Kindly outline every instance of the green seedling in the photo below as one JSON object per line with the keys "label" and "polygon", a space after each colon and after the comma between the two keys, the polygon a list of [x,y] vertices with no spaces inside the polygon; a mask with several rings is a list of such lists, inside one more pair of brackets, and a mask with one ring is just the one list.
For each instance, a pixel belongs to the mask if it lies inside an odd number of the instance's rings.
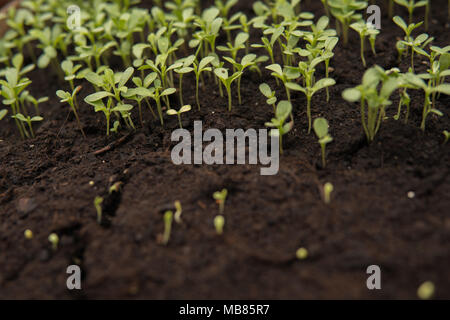
{"label": "green seedling", "polygon": [[180,68],[176,69],[175,68],[175,72],[179,74],[179,89],[180,105],[182,106],[184,105],[183,100],[183,87],[182,83],[184,75],[190,73],[194,71],[194,69],[192,66],[194,63],[195,59],[196,59],[194,55],[191,55],[181,60],[180,62],[182,62],[182,66]]}
{"label": "green seedling", "polygon": [[411,67],[414,72],[414,51],[422,55],[429,57],[429,55],[422,49],[427,45],[433,40],[433,38],[429,38],[427,34],[420,34],[415,40],[411,35],[414,30],[419,27],[424,23],[421,22],[416,24],[412,23],[407,26],[405,22],[400,16],[394,16],[393,20],[405,33],[404,39],[397,41],[396,45],[399,56],[399,62],[404,52],[408,53],[408,48],[411,48]]}
{"label": "green seedling", "polygon": [[[265,36],[261,38],[262,44],[252,44],[251,47],[256,48],[264,48],[267,52],[269,54],[270,60],[273,65],[275,64],[274,50],[274,46],[275,44],[283,33],[284,29],[283,27],[276,29],[276,31],[272,33],[270,41],[266,36],[265,38]],[[278,84],[278,80],[277,78],[277,82]]]}
{"label": "green seedling", "polygon": [[29,128],[29,132],[23,127],[25,135],[28,137],[34,138],[35,136],[32,126],[32,123],[35,122],[39,122],[43,120],[43,118],[39,116],[29,117],[31,116],[25,116],[20,113],[18,113],[14,115],[13,114],[12,118],[16,119],[22,122],[27,124]]}
{"label": "green seedling", "polygon": [[213,197],[219,205],[219,211],[221,215],[223,215],[225,206],[225,203],[228,193],[227,189],[222,189],[222,191],[220,191],[214,192]]}
{"label": "green seedling", "polygon": [[446,130],[445,129],[442,133],[444,136],[444,140],[443,144],[446,145],[450,138],[450,132]]}
{"label": "green seedling", "polygon": [[296,251],[296,255],[297,259],[302,260],[306,259],[308,256],[308,250],[306,248],[302,247],[300,248]]}
{"label": "green seedling", "polygon": [[64,60],[61,64],[61,68],[63,71],[65,75],[65,80],[69,82],[72,91],[74,91],[75,90],[74,81],[76,79],[78,71],[80,70],[82,66],[80,64],[74,65],[72,61],[70,60]]}
{"label": "green seedling", "polygon": [[182,220],[181,218],[182,210],[181,202],[177,200],[177,201],[174,202],[174,205],[176,210],[174,215],[174,219],[176,223],[181,224]]}
{"label": "green seedling", "polygon": [[26,102],[32,104],[34,107],[35,111],[38,116],[40,115],[39,104],[46,102],[49,100],[48,97],[42,97],[38,99],[37,99],[30,94],[29,91],[25,90],[27,91],[23,91],[20,96],[20,101],[22,104]]}
{"label": "green seedling", "polygon": [[158,118],[157,117],[151,105],[147,99],[152,96],[155,92],[155,88],[149,87],[154,83],[158,76],[154,71],[146,76],[143,80],[141,78],[135,77],[132,78],[132,82],[137,86],[134,88],[128,89],[126,93],[121,93],[125,98],[133,100],[138,103],[139,114],[139,118],[142,126],[144,126],[143,120],[142,109],[142,101],[145,101],[154,118]]}
{"label": "green seedling", "polygon": [[255,61],[257,57],[255,54],[249,54],[247,55],[246,55],[242,58],[240,63],[236,62],[233,58],[225,57],[224,56],[224,60],[225,60],[232,64],[235,71],[236,70],[240,74],[238,78],[238,98],[240,106],[242,104],[241,93],[241,82],[242,76],[245,70],[245,69],[250,68],[250,67],[255,65]]}
{"label": "green seedling", "polygon": [[405,125],[408,121],[410,108],[411,99],[408,93],[407,92],[407,88],[404,88],[404,89],[400,91],[400,96],[397,114],[394,117],[395,120],[399,120],[401,112],[402,106],[406,106],[407,111],[406,112],[405,121]]}
{"label": "green seedling", "polygon": [[[105,31],[103,27],[96,28],[91,31],[83,27],[82,27],[77,30],[77,34],[74,38],[76,56],[69,58],[74,61],[82,60],[87,64],[89,69],[99,71],[99,68],[102,66],[101,59],[105,59],[106,55],[110,49],[117,46],[117,41],[110,41],[106,43],[98,41],[96,41],[96,37],[100,37],[100,34]],[[96,68],[94,69],[92,63],[92,59],[94,59]]]}
{"label": "green seedling", "polygon": [[287,85],[291,80],[299,79],[300,75],[299,71],[295,68],[289,67],[285,67],[283,70],[282,67],[278,64],[273,64],[265,67],[267,69],[273,72],[270,74],[277,79],[279,79],[283,82],[286,92],[287,97],[289,102],[291,102],[291,96],[289,88]]}
{"label": "green seedling", "polygon": [[164,233],[162,239],[162,244],[167,245],[170,239],[171,232],[173,219],[173,212],[171,211],[166,211],[164,215]]}
{"label": "green seedling", "polygon": [[181,115],[183,113],[187,112],[191,110],[191,106],[190,105],[186,105],[182,107],[181,106],[180,110],[176,111],[177,110],[171,109],[167,110],[167,114],[170,115],[177,115],[180,128],[182,128]]}
{"label": "green seedling", "polygon": [[331,202],[331,195],[334,190],[334,186],[330,183],[328,182],[324,184],[323,189],[323,193],[324,201],[327,205],[328,204]]}
{"label": "green seedling", "polygon": [[57,234],[55,233],[51,233],[48,238],[49,242],[52,244],[52,248],[55,252],[57,250],[59,242],[59,238]]}
{"label": "green seedling", "polygon": [[229,76],[228,70],[224,68],[219,68],[214,70],[215,74],[219,79],[226,89],[228,97],[228,109],[231,113],[232,107],[232,102],[231,85],[234,81],[241,77],[242,73],[242,72],[238,71],[233,74]]}
{"label": "green seedling", "polygon": [[104,200],[102,197],[98,196],[94,198],[94,206],[96,210],[97,214],[97,220],[98,224],[101,224],[102,222],[102,204]]}
{"label": "green seedling", "polygon": [[279,137],[279,142],[280,154],[284,153],[283,152],[282,141],[282,136],[288,133],[292,129],[293,125],[293,121],[286,123],[286,119],[288,118],[292,111],[292,104],[287,101],[280,101],[277,106],[275,114],[275,118],[274,118],[269,122],[265,123],[266,127],[277,128],[270,131],[270,135]]}
{"label": "green seedling", "polygon": [[425,131],[426,124],[426,120],[429,115],[433,113],[439,116],[443,116],[442,112],[433,107],[431,99],[434,93],[442,93],[450,96],[450,84],[445,83],[435,86],[433,86],[431,81],[425,82],[421,77],[411,73],[409,73],[404,75],[404,81],[418,89],[424,90],[425,98],[423,109],[421,127],[422,131]]}
{"label": "green seedling", "polygon": [[344,40],[344,45],[348,45],[348,32],[349,26],[352,21],[356,21],[361,20],[362,17],[361,14],[356,13],[356,11],[365,9],[368,5],[367,1],[349,0],[328,0],[328,6],[329,4],[331,14],[339,21],[342,27],[342,32]]}
{"label": "green seedling", "polygon": [[324,7],[325,12],[328,18],[330,18],[330,10],[328,4],[328,0],[321,0],[322,3]]}
{"label": "green seedling", "polygon": [[29,229],[28,229],[24,231],[24,235],[27,240],[31,240],[33,237],[33,232]]}
{"label": "green seedling", "polygon": [[[394,72],[388,72],[377,66],[368,69],[363,76],[362,84],[354,88],[344,90],[342,95],[344,99],[350,102],[360,101],[361,107],[361,120],[363,128],[369,143],[373,141],[385,117],[385,109],[392,103],[389,99],[391,95],[399,86],[400,82],[397,76]],[[367,104],[367,113],[366,110],[366,102]]]}
{"label": "green seedling", "polygon": [[[0,93],[4,98],[2,104],[11,106],[12,116],[14,116],[19,113],[27,115],[27,111],[21,103],[20,97],[22,92],[33,82],[26,77],[24,75],[34,69],[34,65],[28,65],[24,67],[23,66],[24,59],[22,54],[16,54],[12,59],[12,66],[1,71],[0,75],[5,77],[6,80],[0,79],[1,88]],[[19,121],[18,118],[14,118],[22,138],[29,137],[29,136],[23,122]]]}
{"label": "green seedling", "polygon": [[224,226],[225,224],[225,220],[224,216],[220,215],[219,215],[214,218],[214,224],[216,231],[216,232],[218,235],[222,235],[223,233]]}
{"label": "green seedling", "polygon": [[329,126],[327,120],[324,118],[317,118],[314,122],[313,127],[316,134],[319,140],[320,141],[318,141],[321,147],[322,161],[322,167],[325,168],[326,166],[326,146],[327,144],[332,142],[333,140],[331,136],[328,131]]}
{"label": "green seedling", "polygon": [[[360,46],[361,50],[360,51],[361,57],[364,67],[366,67],[366,61],[364,55],[364,45],[366,37],[369,36],[370,39],[375,39],[376,35],[379,34],[379,30],[375,29],[373,25],[371,23],[367,23],[364,21],[360,21],[350,25],[350,27],[356,31],[360,36],[360,42],[361,42]],[[373,45],[371,50],[375,51]]]}
{"label": "green seedling", "polygon": [[415,9],[420,7],[427,6],[428,2],[428,0],[421,0],[417,1],[413,0],[394,0],[395,2],[401,6],[405,7],[408,11],[409,15],[409,24],[411,24],[413,19],[413,13]]}
{"label": "green seedling", "polygon": [[197,64],[196,62],[193,63],[194,67],[194,71],[196,78],[196,100],[198,108],[199,111],[201,107],[199,99],[199,84],[202,73],[207,71],[210,72],[212,71],[212,68],[208,66],[215,59],[214,56],[208,56],[204,58]]}
{"label": "green seedling", "polygon": [[[134,125],[132,121],[130,112],[134,106],[123,103],[122,94],[128,91],[126,84],[133,74],[135,68],[131,67],[126,69],[123,73],[119,73],[115,74],[111,69],[106,68],[102,76],[95,73],[91,72],[86,75],[86,79],[98,88],[102,88],[103,90],[90,95],[85,98],[85,102],[95,107],[95,112],[103,112],[106,119],[106,130],[107,136],[109,136],[110,130],[110,118],[112,113],[119,113],[127,125],[128,126],[134,129]],[[106,105],[103,99],[107,100]]]}
{"label": "green seedling", "polygon": [[246,48],[245,44],[246,44],[249,38],[249,34],[248,33],[240,32],[236,37],[233,44],[229,42],[228,42],[226,47],[224,46],[217,46],[217,50],[224,52],[229,52],[233,60],[236,60],[239,50],[242,50]]}
{"label": "green seedling", "polygon": [[167,101],[169,96],[177,92],[175,88],[162,89],[161,82],[159,79],[156,79],[154,83],[154,90],[151,91],[150,97],[156,102],[158,114],[160,119],[161,125],[164,125],[162,110],[161,98],[167,98]]}
{"label": "green seedling", "polygon": [[61,100],[59,101],[63,103],[67,102],[75,116],[77,123],[78,126],[84,138],[86,138],[86,136],[84,132],[78,115],[77,108],[76,96],[79,91],[80,91],[82,87],[78,86],[73,90],[72,94],[68,92],[62,91],[64,90],[57,90],[56,94]]}
{"label": "green seedling", "polygon": [[65,56],[67,53],[67,48],[65,44],[65,40],[66,34],[62,30],[60,25],[57,24],[52,27],[54,28],[47,27],[42,30],[36,29],[30,30],[30,34],[34,39],[38,39],[39,43],[37,47],[41,49],[43,53],[40,56],[37,61],[37,66],[42,69],[47,67],[51,63],[55,71],[62,80],[63,77],[61,71],[60,65],[58,61],[58,51],[60,48]]}
{"label": "green seedling", "polygon": [[271,105],[273,107],[274,115],[276,112],[276,104],[277,100],[276,96],[276,92],[271,90],[270,86],[268,84],[264,83],[259,86],[260,93],[261,92],[267,99],[266,103],[269,105]]}
{"label": "green seedling", "polygon": [[285,86],[291,90],[298,91],[304,93],[307,99],[307,106],[308,128],[308,135],[311,130],[312,121],[311,112],[311,101],[314,94],[318,92],[318,91],[327,87],[335,85],[335,80],[331,78],[324,78],[314,83],[314,76],[315,68],[319,63],[323,61],[323,57],[319,57],[314,59],[311,63],[301,62],[299,64],[299,73],[302,74],[304,81],[304,87],[303,87],[296,83],[292,82],[287,83]]}
{"label": "green seedling", "polygon": [[201,16],[195,19],[194,25],[202,29],[194,34],[194,39],[190,41],[189,46],[192,48],[198,47],[195,54],[198,57],[201,52],[201,57],[205,57],[209,55],[210,52],[214,53],[216,47],[215,43],[218,36],[223,23],[223,19],[217,16],[220,14],[219,9],[213,7],[208,9],[204,10]]}

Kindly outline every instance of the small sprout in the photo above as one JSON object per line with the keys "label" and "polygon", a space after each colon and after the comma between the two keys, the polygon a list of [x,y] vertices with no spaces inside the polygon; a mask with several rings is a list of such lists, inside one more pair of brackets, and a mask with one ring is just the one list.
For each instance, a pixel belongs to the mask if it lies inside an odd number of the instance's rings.
{"label": "small sprout", "polygon": [[327,120],[324,118],[316,118],[314,122],[313,127],[316,134],[319,140],[320,141],[318,141],[321,146],[322,156],[322,167],[325,168],[326,166],[326,160],[325,153],[326,145],[334,140],[332,138],[329,134],[328,130],[329,126]]}
{"label": "small sprout", "polygon": [[174,219],[176,223],[181,224],[182,220],[181,221],[182,207],[180,201],[176,200],[178,201],[175,201],[174,205],[176,209],[174,216]]}
{"label": "small sprout", "polygon": [[445,145],[448,141],[450,138],[450,132],[446,130],[445,130],[442,132],[445,138],[444,137],[444,141],[443,144]]}
{"label": "small sprout", "polygon": [[109,194],[111,194],[115,192],[115,193],[119,192],[122,185],[122,182],[119,181],[115,183],[109,188]]}
{"label": "small sprout", "polygon": [[194,67],[194,71],[196,78],[196,100],[199,111],[200,110],[199,91],[199,84],[201,76],[203,72],[207,71],[211,72],[212,68],[208,66],[211,63],[215,60],[215,56],[208,56],[204,58],[197,64],[196,62],[193,63]]}
{"label": "small sprout", "polygon": [[191,110],[191,105],[186,105],[182,107],[181,107],[179,111],[172,109],[167,110],[167,114],[170,115],[176,115],[178,116],[178,120],[180,128],[182,128],[181,115],[183,113],[187,112]]}
{"label": "small sprout", "polygon": [[224,210],[225,203],[228,193],[227,189],[222,189],[222,191],[220,191],[214,192],[213,197],[219,205],[219,211],[222,216],[224,212]]}
{"label": "small sprout", "polygon": [[302,247],[300,248],[296,251],[296,255],[297,259],[302,260],[306,259],[308,256],[308,250],[306,248]]}
{"label": "small sprout", "polygon": [[172,224],[173,218],[173,212],[171,211],[166,211],[164,215],[164,232],[162,242],[165,245],[167,245],[169,241],[171,233]]}
{"label": "small sprout", "polygon": [[58,235],[55,233],[51,233],[48,238],[49,241],[52,245],[52,249],[56,251],[58,247],[59,239]]}
{"label": "small sprout", "polygon": [[214,224],[216,231],[218,235],[222,235],[223,233],[223,229],[225,224],[225,220],[224,216],[220,215],[219,215],[214,218]]}
{"label": "small sprout", "polygon": [[27,240],[31,240],[33,237],[33,232],[29,229],[28,229],[24,231],[24,235]]}
{"label": "small sprout", "polygon": [[356,11],[365,9],[368,5],[367,1],[349,0],[328,0],[328,3],[331,14],[341,23],[342,30],[344,41],[344,45],[348,45],[348,34],[349,24],[353,21],[361,19],[361,14],[357,14]]}
{"label": "small sprout", "polygon": [[364,46],[366,37],[369,36],[370,41],[371,39],[371,45],[373,41],[372,49],[375,54],[374,46],[374,42],[376,38],[376,35],[379,34],[379,30],[375,29],[372,23],[367,23],[364,21],[360,21],[350,25],[350,27],[356,31],[360,36],[360,51],[361,59],[363,63],[364,67],[366,67],[366,62],[364,56]]}
{"label": "small sprout", "polygon": [[104,200],[102,197],[98,196],[94,199],[94,205],[97,212],[97,220],[98,224],[101,224],[102,220],[102,204]]}
{"label": "small sprout", "polygon": [[328,182],[324,184],[323,189],[323,193],[324,201],[327,205],[328,204],[331,202],[331,194],[334,190],[334,187],[332,183]]}
{"label": "small sprout", "polygon": [[394,0],[395,2],[401,6],[405,7],[408,11],[409,15],[409,21],[410,25],[412,23],[413,13],[414,9],[420,7],[427,6],[428,4],[428,0],[421,0],[417,1],[413,0]]}
{"label": "small sprout", "polygon": [[232,102],[231,85],[234,81],[238,79],[242,74],[242,72],[240,71],[235,72],[233,75],[229,76],[228,70],[224,68],[218,68],[214,70],[215,74],[220,80],[225,87],[227,91],[228,99],[228,110],[231,111],[232,109]]}
{"label": "small sprout", "polygon": [[[18,113],[14,115],[13,114],[12,118],[19,120],[23,123],[27,123],[28,126],[30,131],[31,137],[33,138],[35,137],[34,132],[32,126],[32,122],[39,122],[43,120],[43,118],[39,116],[29,117],[31,116],[26,116],[26,117],[20,113]],[[25,127],[22,127],[23,130],[28,137],[29,135],[27,131],[26,131]]]}
{"label": "small sprout", "polygon": [[427,300],[432,298],[435,292],[435,287],[434,283],[430,281],[426,281],[420,285],[417,291],[417,294],[419,298],[423,300]]}
{"label": "small sprout", "polygon": [[270,136],[279,136],[279,145],[280,153],[283,154],[282,141],[282,136],[288,133],[292,129],[293,125],[293,121],[286,123],[285,122],[291,113],[292,109],[292,106],[290,102],[284,100],[279,102],[276,109],[275,118],[272,118],[270,122],[265,123],[265,126],[275,128],[270,131]]}
{"label": "small sprout", "polygon": [[74,89],[72,93],[63,91],[64,90],[57,90],[56,95],[61,99],[60,102],[67,102],[75,116],[77,123],[78,126],[84,138],[86,136],[84,132],[79,118],[77,110],[78,108],[76,97],[77,93],[81,90],[82,86],[79,86]]}
{"label": "small sprout", "polygon": [[268,84],[264,83],[259,86],[260,93],[261,92],[267,99],[266,103],[272,106],[273,108],[274,113],[276,113],[276,104],[277,100],[276,96],[276,92],[271,90],[270,86]]}

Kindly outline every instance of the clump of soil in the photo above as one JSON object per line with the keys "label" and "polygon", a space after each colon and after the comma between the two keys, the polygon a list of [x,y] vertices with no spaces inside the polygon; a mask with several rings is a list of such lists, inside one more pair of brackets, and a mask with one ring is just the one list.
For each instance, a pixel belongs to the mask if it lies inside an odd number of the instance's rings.
{"label": "clump of soil", "polygon": [[[328,119],[334,142],[327,147],[328,166],[323,170],[320,165],[320,148],[314,135],[307,135],[306,101],[303,95],[293,95],[295,126],[286,138],[278,176],[260,176],[259,166],[243,165],[173,165],[171,159],[171,133],[178,125],[176,117],[168,118],[164,129],[145,111],[145,128],[106,139],[104,135],[104,119],[86,104],[81,104],[80,114],[87,136],[83,139],[67,106],[59,103],[54,93],[64,86],[46,72],[36,70],[31,74],[33,94],[50,96],[50,101],[42,108],[45,120],[37,130],[35,139],[21,141],[12,121],[1,121],[0,134],[0,298],[122,298],[233,299],[368,298],[415,298],[417,287],[428,279],[436,284],[436,298],[450,298],[450,250],[450,217],[447,212],[450,205],[449,147],[444,145],[442,131],[450,128],[450,97],[442,95],[436,103],[445,116],[429,118],[425,134],[419,130],[423,93],[411,91],[412,103],[409,123],[393,120],[398,100],[396,96],[376,140],[368,146],[363,135],[358,107],[343,100],[340,95],[344,89],[359,84],[365,70],[359,58],[359,38],[353,31],[347,48],[340,43],[331,64],[336,85],[330,89],[331,99],[327,104],[325,91],[313,97],[313,117],[323,116]],[[262,80],[257,74],[245,73],[242,87],[243,106],[238,106],[235,94],[233,112],[227,112],[227,98],[220,98],[217,86],[210,80],[201,90],[202,108],[183,115],[183,126],[192,132],[194,120],[203,120],[203,128],[261,128],[272,118],[272,110],[258,90],[258,85],[264,81],[276,88],[275,80],[265,71]],[[384,15],[381,33],[377,39],[377,56],[366,53],[367,64],[390,68],[397,65],[396,40],[403,32]],[[429,34],[436,38],[435,45],[444,46],[450,43],[445,1],[433,1]],[[163,213],[179,199],[183,207],[182,224],[174,224],[169,246],[158,245],[157,239],[163,228]],[[229,191],[225,209],[226,226],[223,236],[216,236],[213,223],[218,207],[212,198],[213,192],[223,188]],[[66,287],[66,267],[71,264],[81,265],[83,272],[82,291],[69,291]],[[382,269],[382,290],[368,291],[366,268],[374,263]],[[185,102],[195,106],[195,80],[186,76],[184,82]],[[96,195],[105,196],[103,225],[98,225],[93,201]],[[323,204],[320,189],[325,182],[332,182],[335,188],[330,205]],[[319,17],[324,14],[320,1],[308,1],[301,7]],[[54,252],[46,237],[54,231],[60,236],[60,247]],[[298,261],[294,254],[299,247],[306,247],[310,253],[306,260]],[[236,9],[251,14],[251,3],[242,0]],[[108,188],[116,182],[122,182],[119,194],[108,195]],[[416,57],[416,72],[426,72],[425,60]],[[25,229],[33,230],[34,238],[27,241],[23,234]],[[90,93],[89,84],[83,84],[82,98]],[[400,63],[401,71],[407,71],[409,60]],[[111,143],[111,150],[95,153]],[[279,98],[284,98],[282,87],[277,87]],[[397,12],[406,18],[406,12],[397,7]],[[258,41],[257,34],[252,34],[252,42]],[[419,9],[415,21],[424,13]]]}

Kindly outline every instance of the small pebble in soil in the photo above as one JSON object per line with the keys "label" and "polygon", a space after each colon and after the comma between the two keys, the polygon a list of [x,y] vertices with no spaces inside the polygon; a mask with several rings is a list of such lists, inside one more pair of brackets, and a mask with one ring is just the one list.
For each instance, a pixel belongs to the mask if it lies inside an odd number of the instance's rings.
{"label": "small pebble in soil", "polygon": [[96,185],[95,184],[94,181],[89,181],[89,185],[92,186]]}
{"label": "small pebble in soil", "polygon": [[415,192],[411,191],[410,190],[407,194],[408,198],[411,199],[415,198]]}
{"label": "small pebble in soil", "polygon": [[28,229],[24,231],[24,235],[27,240],[29,240],[33,238],[33,232],[29,229]]}

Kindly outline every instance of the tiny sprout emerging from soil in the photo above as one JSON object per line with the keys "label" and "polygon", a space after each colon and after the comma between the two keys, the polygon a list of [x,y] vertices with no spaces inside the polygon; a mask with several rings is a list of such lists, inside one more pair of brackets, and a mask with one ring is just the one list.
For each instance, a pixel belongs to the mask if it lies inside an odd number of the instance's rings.
{"label": "tiny sprout emerging from soil", "polygon": [[79,118],[77,110],[78,106],[77,104],[76,97],[77,93],[81,90],[82,86],[77,86],[73,91],[72,93],[66,92],[62,90],[57,90],[56,95],[61,99],[60,102],[65,103],[63,102],[67,102],[75,116],[77,123],[78,126],[84,138],[85,137],[86,137]]}
{"label": "tiny sprout emerging from soil", "polygon": [[270,131],[270,136],[279,136],[279,142],[280,154],[284,153],[283,152],[282,143],[282,136],[289,132],[293,126],[293,120],[285,124],[286,119],[288,118],[292,111],[292,104],[289,102],[284,100],[279,102],[275,114],[275,118],[272,118],[271,122],[265,123],[265,126],[275,128]]}
{"label": "tiny sprout emerging from soil", "polygon": [[296,251],[296,255],[297,259],[302,260],[306,259],[308,256],[308,250],[306,248],[302,247],[300,248]]}
{"label": "tiny sprout emerging from soil", "polygon": [[176,223],[181,224],[182,220],[181,219],[182,209],[181,202],[177,200],[174,203],[175,208],[176,210],[174,215],[174,219]]}
{"label": "tiny sprout emerging from soil", "polygon": [[229,76],[228,70],[224,68],[218,68],[214,70],[215,74],[219,79],[225,87],[227,92],[228,98],[228,110],[231,111],[232,109],[232,102],[231,85],[234,81],[241,77],[242,73],[242,72],[238,71],[233,74],[233,75]]}
{"label": "tiny sprout emerging from soil", "polygon": [[445,130],[442,132],[444,136],[444,140],[443,144],[445,145],[448,141],[450,138],[450,132],[446,130]]}
{"label": "tiny sprout emerging from soil", "polygon": [[435,291],[435,287],[434,283],[430,281],[426,281],[420,285],[417,291],[417,294],[419,298],[423,300],[427,300],[433,297]]}
{"label": "tiny sprout emerging from soil", "polygon": [[24,231],[24,235],[27,240],[31,240],[33,237],[33,232],[29,229],[28,229]]}
{"label": "tiny sprout emerging from soil", "polygon": [[122,182],[119,181],[115,183],[109,188],[109,194],[115,193],[119,192],[122,185]]}
{"label": "tiny sprout emerging from soil", "polygon": [[227,189],[222,189],[222,191],[220,191],[214,192],[213,197],[219,205],[219,211],[222,216],[224,212],[224,210],[225,203],[228,193]]}
{"label": "tiny sprout emerging from soil", "polygon": [[222,235],[223,233],[223,229],[225,224],[225,220],[224,216],[220,215],[219,215],[214,218],[214,224],[216,231],[216,232],[218,235]]}
{"label": "tiny sprout emerging from soil", "polygon": [[313,127],[316,134],[319,140],[320,141],[318,141],[321,147],[322,159],[322,167],[325,168],[326,164],[325,150],[327,144],[333,141],[332,137],[329,134],[328,130],[329,126],[327,120],[324,118],[316,118],[314,122]]}
{"label": "tiny sprout emerging from soil", "polygon": [[172,226],[173,216],[173,212],[171,211],[166,211],[164,215],[164,232],[162,240],[163,245],[167,245],[170,239],[171,232]]}
{"label": "tiny sprout emerging from soil", "polygon": [[183,113],[187,112],[191,110],[191,105],[186,105],[182,107],[181,106],[180,110],[176,111],[177,110],[171,109],[167,110],[167,114],[170,115],[177,115],[180,128],[182,128],[181,115]]}
{"label": "tiny sprout emerging from soil", "polygon": [[[366,62],[364,56],[364,46],[365,40],[368,35],[371,40],[371,43],[375,41],[376,35],[379,34],[379,30],[375,29],[372,23],[367,23],[364,21],[360,21],[350,25],[350,27],[356,31],[357,31],[360,36],[360,40],[361,44],[360,43],[361,50],[360,55],[361,53],[361,59],[363,63],[364,67],[366,67]],[[374,45],[371,47],[375,55],[374,46]]]}
{"label": "tiny sprout emerging from soil", "polygon": [[26,127],[23,127],[24,131],[27,136],[31,135],[32,139],[33,138],[35,137],[34,132],[32,126],[32,122],[39,122],[43,120],[43,118],[39,116],[29,117],[31,116],[26,116],[26,117],[20,113],[16,113],[18,114],[12,116],[12,118],[16,119],[24,123],[27,123],[28,126],[30,131],[30,133],[29,135],[25,128]]}
{"label": "tiny sprout emerging from soil", "polygon": [[324,201],[327,205],[328,204],[331,202],[331,194],[334,190],[334,185],[329,182],[328,182],[324,184],[323,189],[323,193]]}
{"label": "tiny sprout emerging from soil", "polygon": [[267,99],[266,103],[272,106],[273,108],[274,113],[276,113],[276,104],[277,100],[276,96],[276,92],[272,90],[268,84],[264,83],[259,86],[260,93],[261,92]]}
{"label": "tiny sprout emerging from soil", "polygon": [[267,69],[273,72],[270,74],[277,79],[277,82],[279,78],[283,83],[284,84],[287,96],[289,102],[291,102],[291,97],[288,85],[289,81],[292,80],[299,78],[300,74],[297,72],[292,72],[293,68],[284,68],[284,71],[282,68],[279,64],[273,64],[265,67]]}
{"label": "tiny sprout emerging from soil", "polygon": [[49,242],[52,244],[52,248],[55,252],[57,250],[59,242],[59,238],[57,234],[55,233],[51,233],[48,238]]}
{"label": "tiny sprout emerging from soil", "polygon": [[94,204],[97,214],[97,220],[98,224],[101,224],[102,220],[102,204],[104,200],[102,197],[98,196],[94,199]]}

